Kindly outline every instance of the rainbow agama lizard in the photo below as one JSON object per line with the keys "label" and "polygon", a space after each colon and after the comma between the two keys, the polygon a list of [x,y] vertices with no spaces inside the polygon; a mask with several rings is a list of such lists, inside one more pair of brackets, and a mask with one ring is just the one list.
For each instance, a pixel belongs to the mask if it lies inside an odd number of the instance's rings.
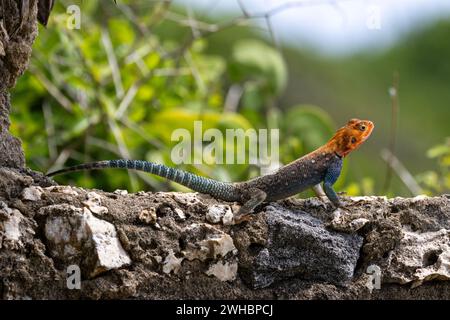
{"label": "rainbow agama lizard", "polygon": [[[250,214],[259,204],[287,198],[311,187],[319,197],[325,196],[337,207],[343,207],[339,197],[332,187],[340,175],[344,157],[361,145],[370,135],[374,127],[373,122],[366,120],[352,119],[344,127],[340,128],[326,144],[314,151],[280,168],[273,173],[257,177],[248,181],[238,182],[223,182],[199,176],[189,172],[159,164],[138,160],[108,160],[82,164],[48,173],[47,177],[75,171],[114,168],[130,169],[148,172],[178,183],[198,192],[208,194],[217,199],[232,202],[238,202],[242,205],[234,218],[235,223],[250,220]],[[323,181],[323,190],[321,185]]]}

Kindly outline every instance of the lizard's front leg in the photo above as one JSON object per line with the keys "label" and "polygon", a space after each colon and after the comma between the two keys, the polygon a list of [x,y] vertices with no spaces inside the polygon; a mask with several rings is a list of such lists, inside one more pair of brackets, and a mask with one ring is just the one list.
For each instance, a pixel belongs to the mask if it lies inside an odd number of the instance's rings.
{"label": "lizard's front leg", "polygon": [[328,183],[325,180],[324,183],[324,189],[325,193],[328,198],[333,204],[335,207],[339,208],[343,207],[342,203],[339,198],[339,197],[332,187],[332,184]]}
{"label": "lizard's front leg", "polygon": [[237,224],[241,223],[245,221],[250,221],[251,217],[250,215],[257,206],[262,203],[266,199],[267,195],[263,190],[256,188],[251,188],[244,193],[244,199],[247,199],[241,207],[238,212],[234,217],[234,223]]}
{"label": "lizard's front leg", "polygon": [[343,207],[342,203],[339,198],[339,197],[336,193],[332,187],[337,180],[340,174],[342,166],[342,163],[335,163],[329,167],[325,176],[323,186],[325,193],[328,198],[333,204],[335,207],[339,208]]}

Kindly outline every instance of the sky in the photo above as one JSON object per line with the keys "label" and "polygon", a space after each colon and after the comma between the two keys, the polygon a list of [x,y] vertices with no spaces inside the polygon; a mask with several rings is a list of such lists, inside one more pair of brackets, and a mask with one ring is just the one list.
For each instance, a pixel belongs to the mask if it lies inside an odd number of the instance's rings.
{"label": "sky", "polygon": [[[347,54],[362,50],[373,50],[382,49],[393,43],[403,35],[428,23],[440,18],[450,18],[450,0],[240,0],[246,11],[251,15],[263,12],[267,12],[286,3],[293,4],[290,8],[279,12],[271,17],[271,23],[276,41],[296,46],[313,48],[325,54]],[[197,12],[207,12],[211,16],[220,16],[224,13],[238,15],[242,13],[238,0],[175,0],[180,4]],[[262,27],[266,28],[267,24],[262,18],[254,21]]]}

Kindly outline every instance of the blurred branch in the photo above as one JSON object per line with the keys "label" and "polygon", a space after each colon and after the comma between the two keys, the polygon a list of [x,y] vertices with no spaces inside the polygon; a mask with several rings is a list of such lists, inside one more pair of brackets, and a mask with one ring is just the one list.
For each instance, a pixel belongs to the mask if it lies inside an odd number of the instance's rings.
{"label": "blurred branch", "polygon": [[391,184],[392,178],[392,173],[393,167],[391,164],[395,157],[396,140],[397,134],[397,128],[398,124],[397,121],[399,109],[398,93],[399,87],[399,76],[398,72],[394,72],[393,77],[393,81],[392,85],[389,90],[389,94],[391,98],[391,131],[390,136],[389,153],[392,159],[388,159],[387,164],[385,182],[382,191],[383,195],[388,191]]}
{"label": "blurred branch", "polygon": [[232,113],[236,112],[239,105],[239,102],[241,98],[244,91],[242,87],[238,84],[233,84],[229,89],[227,94],[226,97],[224,105],[224,112],[232,112]]}
{"label": "blurred branch", "polygon": [[[122,4],[117,7],[123,12],[125,16],[137,29],[142,35],[146,39],[148,39],[147,44],[151,43],[150,44],[150,49],[155,51],[162,55],[167,54],[162,46],[154,45],[152,40],[154,37],[151,28],[160,23],[162,19],[167,19],[167,16],[172,0],[165,0],[156,4],[158,5],[151,4],[152,1],[145,2],[152,6],[152,8],[156,8],[153,12],[152,16],[150,17],[150,21],[147,25],[139,21],[138,15],[136,15],[129,5]],[[137,52],[141,49],[135,48],[132,53]],[[161,1],[162,0],[153,0],[153,2]]]}
{"label": "blurred branch", "polygon": [[160,1],[154,8],[152,15],[149,20],[150,20],[150,23],[146,27],[150,29],[154,26],[161,22],[165,17],[172,3],[172,0],[160,0]]}
{"label": "blurred branch", "polygon": [[388,149],[384,149],[381,151],[381,155],[388,165],[398,176],[409,190],[414,196],[421,194],[422,190],[411,174],[403,165],[394,154],[392,154]]}
{"label": "blurred branch", "polygon": [[[107,120],[108,125],[111,130],[111,132],[117,144],[120,156],[125,159],[131,159],[131,156],[127,146],[123,137],[122,132],[115,121],[110,117]],[[134,172],[129,172],[130,182],[133,189],[137,189],[137,183]]]}
{"label": "blurred branch", "polygon": [[109,65],[111,70],[117,98],[122,98],[124,94],[124,90],[123,85],[119,67],[114,51],[109,34],[108,30],[106,28],[102,28],[101,35],[102,42],[104,46],[106,52]]}
{"label": "blurred branch", "polygon": [[151,138],[148,135],[142,128],[135,123],[129,120],[127,117],[123,116],[119,120],[121,123],[131,130],[132,130],[136,133],[150,145],[151,145],[160,150],[164,148],[165,146],[159,141],[157,139]]}
{"label": "blurred branch", "polygon": [[249,17],[250,15],[247,10],[242,1],[243,0],[237,0],[237,2],[239,6],[241,11],[245,17]]}
{"label": "blurred branch", "polygon": [[280,44],[275,35],[275,33],[273,29],[270,17],[268,17],[264,20],[266,21],[267,28],[269,32],[270,37],[273,43],[280,53],[281,52],[282,52]]}
{"label": "blurred branch", "polygon": [[146,84],[149,79],[155,76],[165,76],[163,77],[171,76],[188,75],[188,69],[184,68],[161,68],[159,69],[153,69],[151,70],[141,78],[135,81],[130,87],[123,98],[115,112],[115,118],[121,118],[124,114],[130,105],[138,91],[140,87]]}
{"label": "blurred branch", "polygon": [[338,3],[356,1],[354,0],[306,0],[300,1],[292,1],[284,3],[271,9],[267,11],[249,15],[250,18],[264,18],[276,15],[284,11],[291,9],[302,7],[314,6],[327,5],[336,6]]}
{"label": "blurred branch", "polygon": [[[202,38],[205,38],[215,33],[220,32],[233,27],[247,25],[253,20],[261,19],[265,19],[271,39],[275,39],[275,37],[271,25],[270,18],[283,12],[294,8],[315,6],[324,5],[329,5],[336,9],[338,3],[345,2],[356,1],[354,0],[311,0],[295,1],[287,2],[272,8],[267,11],[254,13],[250,13],[243,4],[242,0],[237,0],[241,11],[241,15],[221,23],[213,24],[197,20],[196,25],[199,32],[194,35],[192,34],[185,39],[184,44],[171,52],[168,53],[169,56],[182,56],[195,40]],[[185,19],[175,18],[176,14],[168,12],[165,18],[172,19],[179,24],[191,27],[192,25],[192,19]]]}
{"label": "blurred branch", "polygon": [[98,138],[89,136],[87,139],[87,143],[91,145],[108,151],[114,154],[120,154],[119,150],[117,146],[117,145],[111,143],[103,139]]}
{"label": "blurred branch", "polygon": [[55,130],[52,111],[50,105],[49,107],[48,101],[44,101],[42,105],[43,112],[46,132],[47,136],[47,142],[49,154],[50,159],[54,159],[57,155],[57,151],[55,139]]}
{"label": "blurred branch", "polygon": [[150,31],[144,24],[140,23],[138,18],[134,12],[129,6],[122,4],[121,4],[117,6],[119,9],[124,15],[136,28],[142,35],[142,36],[147,37],[150,35]]}
{"label": "blurred branch", "polygon": [[189,5],[187,5],[188,22],[190,27],[192,31],[193,36],[196,37],[200,36],[200,33],[197,26],[197,21],[195,18],[194,13],[191,6]]}
{"label": "blurred branch", "polygon": [[49,172],[62,168],[70,156],[73,150],[71,147],[66,147],[68,148],[65,148],[61,151],[60,152],[58,156],[54,162],[47,170],[47,172]]}
{"label": "blurred branch", "polygon": [[127,91],[125,95],[122,100],[121,100],[115,113],[115,118],[121,118],[124,114],[133,100],[138,91],[140,84],[138,83],[134,83]]}
{"label": "blurred branch", "polygon": [[[166,15],[166,19],[170,21],[175,22],[179,25],[181,26],[190,27],[192,26],[192,19],[190,19],[179,13],[168,11]],[[219,27],[218,25],[214,23],[210,23],[199,20],[196,20],[195,24],[196,24],[197,31],[211,32],[215,32],[218,31]],[[201,33],[196,32],[198,33],[193,37],[202,37]]]}
{"label": "blurred branch", "polygon": [[36,68],[32,65],[30,65],[29,69],[33,74],[42,84],[47,90],[54,99],[58,101],[58,102],[64,109],[70,113],[73,113],[72,106],[72,102],[47,78],[40,70]]}
{"label": "blurred branch", "polygon": [[203,81],[202,77],[195,64],[189,51],[186,51],[185,55],[184,56],[185,60],[189,67],[193,77],[194,77],[195,80],[197,85],[201,92],[205,92],[206,90],[205,82]]}

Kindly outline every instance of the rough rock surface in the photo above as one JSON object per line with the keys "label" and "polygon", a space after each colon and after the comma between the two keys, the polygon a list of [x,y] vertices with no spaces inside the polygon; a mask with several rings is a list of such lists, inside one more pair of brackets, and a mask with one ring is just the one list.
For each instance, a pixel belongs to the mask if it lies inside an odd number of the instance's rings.
{"label": "rough rock surface", "polygon": [[128,255],[124,250],[118,238],[114,225],[106,221],[94,217],[91,211],[85,207],[82,209],[66,204],[57,204],[44,207],[40,209],[39,214],[47,216],[44,229],[44,234],[48,244],[49,254],[55,261],[60,261],[61,264],[74,264],[82,267],[85,276],[91,278],[111,269],[116,269],[130,264],[131,260]]}
{"label": "rough rock surface", "polygon": [[267,287],[277,280],[294,276],[298,276],[304,279],[317,280],[339,285],[344,285],[352,279],[362,244],[363,238],[356,234],[347,234],[326,229],[320,220],[300,210],[290,210],[278,205],[266,207],[268,229],[267,246],[261,247],[248,269],[249,274],[246,278],[252,286],[256,288]]}
{"label": "rough rock surface", "polygon": [[[57,185],[36,173],[23,170],[0,168],[0,297],[4,299],[110,299],[114,298],[125,299],[256,299],[450,299],[449,265],[450,197],[417,197],[412,199],[376,197],[343,198],[348,210],[333,210],[330,204],[314,198],[304,200],[290,199],[262,206],[251,222],[239,225],[228,225],[223,218],[229,210],[236,211],[237,204],[219,202],[206,195],[187,193],[145,193],[107,192]],[[81,289],[68,289],[68,272],[75,263],[81,270]],[[374,276],[378,271],[380,288]]]}
{"label": "rough rock surface", "polygon": [[[16,167],[20,168],[24,166],[25,162],[24,156],[20,141],[9,133],[9,113],[11,108],[9,95],[7,91],[15,85],[17,79],[26,70],[32,50],[32,45],[37,35],[37,25],[36,21],[37,9],[37,0],[24,1],[0,1],[0,8],[3,17],[0,20],[0,151],[0,166]],[[19,21],[20,13],[19,3],[23,3],[24,6],[28,6],[26,13],[21,22]]]}

